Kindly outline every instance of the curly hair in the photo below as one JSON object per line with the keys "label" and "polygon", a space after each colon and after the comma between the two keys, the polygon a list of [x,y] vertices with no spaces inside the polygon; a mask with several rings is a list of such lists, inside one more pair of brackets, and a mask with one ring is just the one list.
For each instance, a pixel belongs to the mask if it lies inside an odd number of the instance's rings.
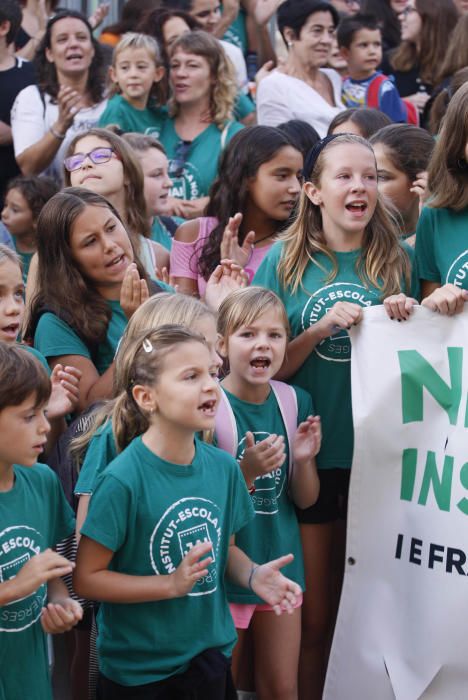
{"label": "curly hair", "polygon": [[54,179],[44,176],[18,176],[9,181],[6,189],[6,193],[13,189],[18,190],[22,195],[26,201],[32,213],[33,222],[37,220],[43,207],[49,199],[57,193],[59,189]]}
{"label": "curly hair", "polygon": [[[226,147],[221,157],[217,177],[210,190],[206,216],[217,218],[219,222],[210,235],[202,250],[198,263],[200,275],[207,279],[219,263],[222,237],[229,218],[239,212],[245,211],[249,190],[249,184],[255,177],[261,165],[273,159],[280,149],[290,145],[297,149],[289,137],[276,127],[254,126],[246,128],[234,135]],[[238,242],[242,243],[248,231],[241,229]]]}
{"label": "curly hair", "polygon": [[[173,44],[169,53],[171,61],[179,50],[205,58],[209,65],[212,82],[213,86],[210,93],[210,119],[221,131],[227,122],[233,118],[233,112],[238,90],[233,66],[226,55],[219,41],[209,34],[203,31],[197,30],[180,36]],[[171,117],[176,117],[179,111],[179,106],[173,97],[168,103]]]}
{"label": "curly hair", "polygon": [[46,57],[46,50],[51,48],[52,29],[59,20],[70,18],[80,20],[88,30],[94,51],[94,55],[88,71],[87,90],[94,105],[103,100],[105,88],[105,72],[103,52],[99,44],[94,37],[88,21],[82,13],[72,10],[61,10],[48,21],[45,33],[37,49],[34,62],[39,90],[49,95],[56,101],[60,89],[55,64],[48,61]]}

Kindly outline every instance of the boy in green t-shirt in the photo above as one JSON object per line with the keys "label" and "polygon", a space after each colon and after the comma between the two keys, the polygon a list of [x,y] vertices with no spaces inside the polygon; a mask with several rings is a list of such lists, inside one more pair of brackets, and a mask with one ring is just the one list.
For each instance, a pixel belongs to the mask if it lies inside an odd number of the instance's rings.
{"label": "boy in green t-shirt", "polygon": [[[46,371],[32,354],[21,348],[0,343],[0,489],[0,668],[0,700],[27,699],[52,700],[45,633],[59,633],[70,629],[82,618],[82,609],[78,602],[69,598],[67,589],[60,577],[70,573],[75,565],[50,549],[73,531],[74,518],[57,477],[47,466],[35,463],[45,444],[50,427],[45,413],[50,393],[50,382]],[[23,673],[17,672],[20,663]]]}

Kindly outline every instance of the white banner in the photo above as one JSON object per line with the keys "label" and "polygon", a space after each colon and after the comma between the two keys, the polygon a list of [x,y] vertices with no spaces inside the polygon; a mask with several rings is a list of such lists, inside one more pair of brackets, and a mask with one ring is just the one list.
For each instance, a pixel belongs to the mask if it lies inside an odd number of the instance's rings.
{"label": "white banner", "polygon": [[444,317],[417,306],[408,322],[390,321],[382,305],[365,309],[363,321],[352,331],[352,381],[355,445],[349,503],[345,577],[323,700],[468,700],[468,309],[454,318]]}

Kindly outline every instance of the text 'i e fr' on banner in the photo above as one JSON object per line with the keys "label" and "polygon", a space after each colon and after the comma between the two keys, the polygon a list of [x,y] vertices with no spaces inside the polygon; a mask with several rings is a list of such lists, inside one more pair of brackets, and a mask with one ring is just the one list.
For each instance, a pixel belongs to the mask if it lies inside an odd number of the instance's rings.
{"label": "text 'i e fr' on banner", "polygon": [[365,309],[362,323],[352,329],[352,384],[355,443],[349,501],[345,577],[323,700],[468,700],[468,309],[453,318],[445,317],[418,306],[408,321],[399,323],[390,320],[382,306]]}

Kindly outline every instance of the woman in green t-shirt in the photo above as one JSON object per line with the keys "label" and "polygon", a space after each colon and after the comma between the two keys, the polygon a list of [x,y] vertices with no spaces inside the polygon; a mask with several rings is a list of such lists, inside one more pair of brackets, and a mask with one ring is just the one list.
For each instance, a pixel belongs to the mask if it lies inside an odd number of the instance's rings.
{"label": "woman in green t-shirt", "polygon": [[301,528],[307,589],[304,595],[302,649],[299,682],[305,697],[321,698],[325,667],[326,650],[330,633],[332,597],[332,544],[335,524],[344,515],[353,449],[350,372],[350,343],[347,329],[361,320],[363,309],[389,298],[387,305],[390,315],[399,318],[408,317],[413,300],[399,294],[402,290],[409,292],[411,284],[411,267],[408,252],[400,242],[398,229],[378,197],[376,161],[370,144],[359,136],[345,134],[328,137],[315,145],[308,155],[304,170],[305,179],[297,219],[266,256],[254,279],[254,283],[270,288],[278,294],[286,306],[293,339],[288,346],[287,359],[278,377],[310,391],[316,413],[321,416],[323,428],[322,446],[317,458],[320,481],[320,494],[316,505],[298,512]]}
{"label": "woman in green t-shirt", "polygon": [[419,276],[421,280],[422,304],[435,311],[451,315],[462,310],[468,295],[468,83],[461,87],[450,101],[429,167],[428,182],[430,197],[427,207],[423,209],[418,225],[416,241],[416,258]]}
{"label": "woman in green t-shirt", "polygon": [[118,342],[132,313],[149,294],[149,287],[160,288],[149,280],[135,253],[130,239],[120,217],[114,207],[102,197],[82,188],[69,188],[55,196],[44,206],[38,221],[38,268],[37,291],[32,303],[25,338],[45,356],[52,368],[57,364],[74,366],[82,372],[78,409],[82,410],[95,400],[110,397],[113,377],[113,359]]}

